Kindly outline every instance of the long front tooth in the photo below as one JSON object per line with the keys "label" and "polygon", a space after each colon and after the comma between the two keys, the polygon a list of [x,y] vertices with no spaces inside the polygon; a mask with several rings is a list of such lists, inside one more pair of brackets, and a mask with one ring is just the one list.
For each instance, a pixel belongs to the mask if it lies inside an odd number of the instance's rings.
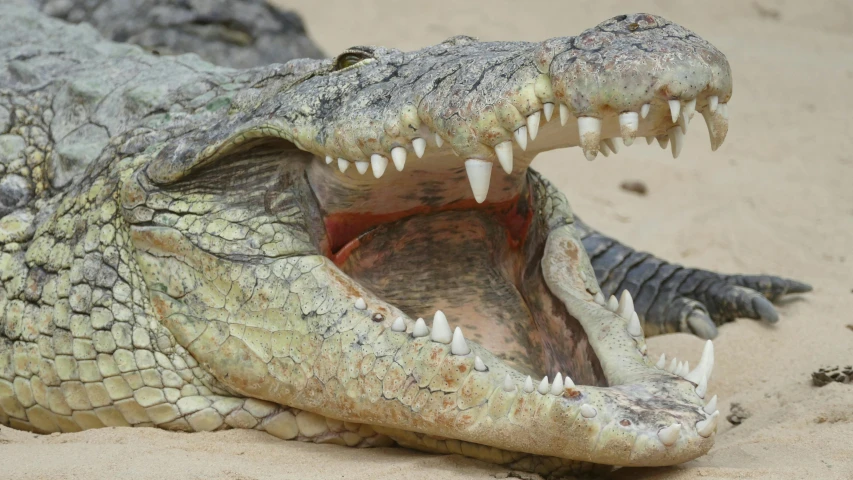
{"label": "long front tooth", "polygon": [[424,154],[426,146],[426,140],[422,138],[416,138],[412,140],[413,148],[418,158],[422,158]]}
{"label": "long front tooth", "polygon": [[702,378],[699,383],[695,390],[696,394],[701,398],[704,398],[707,391],[707,386],[708,380],[706,377],[702,377]]}
{"label": "long front tooth", "polygon": [[356,161],[355,163],[357,171],[361,174],[367,173],[366,172],[370,165],[370,162],[364,161]]}
{"label": "long front tooth", "polygon": [[666,358],[665,353],[662,353],[657,363],[656,364],[656,368],[663,370],[665,368],[666,364]]}
{"label": "long front tooth", "polygon": [[513,169],[513,143],[510,139],[495,146],[495,152],[498,158],[499,162],[503,169],[507,174],[511,174]]}
{"label": "long front tooth", "polygon": [[479,356],[477,356],[476,358],[475,356],[474,366],[475,370],[482,372],[485,372],[487,369],[487,367]]}
{"label": "long front tooth", "polygon": [[425,337],[429,335],[430,333],[429,329],[426,324],[423,318],[418,318],[413,328],[412,336],[416,338]]}
{"label": "long front tooth", "polygon": [[465,162],[466,171],[473,194],[475,199],[478,203],[482,203],[486,198],[488,193],[492,168],[492,162],[476,159],[470,159]]}
{"label": "long front tooth", "polygon": [[716,111],[718,106],[719,98],[719,97],[715,95],[713,96],[708,97],[708,108],[712,113]]}
{"label": "long front tooth", "polygon": [[534,388],[532,380],[530,376],[527,376],[523,387],[524,391],[528,393],[532,393],[534,390]]}
{"label": "long front tooth", "polygon": [[388,163],[388,159],[382,155],[376,154],[372,154],[370,162],[373,174],[375,178],[381,178],[385,171],[387,167]]}
{"label": "long front tooth", "polygon": [[564,393],[564,385],[562,377],[560,373],[558,372],[555,377],[554,381],[551,387],[550,391],[551,395],[560,396]]}
{"label": "long front tooth", "polygon": [[543,395],[548,393],[550,390],[550,384],[549,384],[547,376],[544,376],[537,389],[537,392]]}
{"label": "long front tooth", "polygon": [[681,423],[674,423],[668,427],[659,430],[658,436],[662,443],[666,446],[671,446],[675,444],[680,434],[681,427]]}
{"label": "long front tooth", "polygon": [[444,141],[441,136],[437,133],[435,135],[435,142],[438,148],[443,147]]}
{"label": "long front tooth", "polygon": [[630,320],[632,315],[635,311],[634,308],[633,299],[629,291],[627,289],[622,291],[619,302],[617,308],[616,313],[621,316],[626,320]]}
{"label": "long front tooth", "polygon": [[683,147],[684,139],[684,134],[681,127],[677,125],[674,127],[669,129],[667,133],[671,139],[672,143],[671,148],[673,158],[677,158],[680,154]]}
{"label": "long front tooth", "polygon": [[565,104],[560,103],[559,106],[560,118],[561,126],[565,126],[571,116],[571,114],[568,108]]}
{"label": "long front tooth", "polygon": [[511,392],[515,391],[516,387],[509,374],[506,374],[504,380],[503,386],[503,390],[506,392]]}
{"label": "long front tooth", "polygon": [[391,150],[391,156],[394,164],[397,171],[403,171],[406,162],[407,156],[407,150],[403,147],[396,147]]}
{"label": "long front tooth", "polygon": [[327,165],[331,164],[334,160],[332,156],[327,155],[326,157],[325,155],[325,162]]}
{"label": "long front tooth", "polygon": [[625,112],[619,115],[620,132],[623,140],[626,146],[630,146],[633,142],[638,129],[639,115],[637,112]]}
{"label": "long front tooth", "polygon": [[648,103],[644,104],[643,104],[641,108],[640,113],[641,118],[645,119],[648,115],[649,114],[651,105]]}
{"label": "long front tooth", "polygon": [[680,114],[681,107],[681,103],[678,99],[674,99],[668,101],[671,113],[671,118],[673,123],[676,123]]}
{"label": "long front tooth", "polygon": [[638,316],[636,312],[632,312],[631,317],[628,323],[627,329],[628,333],[634,337],[639,337],[643,336],[643,330]]}
{"label": "long front tooth", "polygon": [[695,369],[690,372],[686,377],[687,380],[699,384],[702,379],[704,378],[709,380],[714,366],[714,349],[712,340],[707,340],[703,348],[703,351],[700,360]]}
{"label": "long front tooth", "polygon": [[531,140],[535,140],[537,135],[541,120],[541,112],[535,112],[527,117],[527,122],[528,132]]}
{"label": "long front tooth", "polygon": [[578,117],[578,123],[580,143],[585,155],[588,160],[594,160],[597,154],[601,140],[601,119],[593,117],[585,117]]}
{"label": "long front tooth", "polygon": [[391,327],[392,332],[393,331],[400,332],[405,332],[406,328],[405,322],[404,321],[402,317],[397,317],[393,323]]}
{"label": "long front tooth", "polygon": [[554,110],[555,106],[554,103],[547,102],[549,103],[544,103],[543,108],[543,110],[546,121],[550,121],[552,117]]}
{"label": "long front tooth", "polygon": [[708,415],[711,415],[715,410],[716,412],[717,400],[717,395],[714,395],[708,402],[703,409]]}
{"label": "long front tooth", "polygon": [[441,310],[437,310],[434,315],[431,333],[431,340],[440,343],[447,344],[451,342],[453,335],[450,329],[446,316]]}
{"label": "long front tooth", "polygon": [[451,342],[451,353],[455,355],[466,355],[470,353],[470,349],[467,344],[464,338],[462,331],[460,327],[456,327],[454,330]]}
{"label": "long front tooth", "polygon": [[715,151],[724,142],[728,129],[728,123],[727,104],[719,104],[713,113],[708,109],[703,110],[702,113],[708,128],[711,144],[712,151]]}
{"label": "long front tooth", "polygon": [[715,411],[706,420],[701,421],[696,424],[697,432],[699,435],[706,438],[711,436],[716,429],[718,416],[719,416],[719,411]]}
{"label": "long front tooth", "polygon": [[350,164],[347,160],[338,157],[337,162],[340,172],[345,172],[348,168]]}
{"label": "long front tooth", "polygon": [[513,133],[516,141],[519,145],[522,150],[526,150],[528,138],[527,126],[521,126]]}

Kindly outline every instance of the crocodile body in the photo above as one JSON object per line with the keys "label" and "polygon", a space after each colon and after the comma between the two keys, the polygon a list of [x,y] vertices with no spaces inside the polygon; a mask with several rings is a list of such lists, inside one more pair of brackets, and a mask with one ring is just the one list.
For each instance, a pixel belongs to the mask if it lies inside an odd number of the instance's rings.
{"label": "crocodile body", "polygon": [[769,298],[808,290],[804,284],[768,276],[729,276],[672,265],[608,239],[574,217],[564,196],[528,165],[538,151],[579,145],[590,158],[641,135],[671,142],[676,155],[693,110],[704,113],[715,148],[725,137],[731,76],[725,56],[695,34],[652,14],[621,15],[579,35],[537,43],[483,42],[460,36],[416,52],[358,46],[331,60],[301,59],[243,70],[215,66],[193,55],[163,56],[105,39],[91,27],[50,19],[24,3],[0,8],[0,423],[41,433],[127,425],[194,431],[252,427],[282,438],[356,446],[397,444],[434,452],[450,452],[546,474],[582,473],[624,465],[666,465],[693,459],[711,448],[717,415],[706,389],[714,357],[710,342],[697,369],[646,357],[644,335],[685,330],[711,339],[718,324],[738,315],[777,320]]}

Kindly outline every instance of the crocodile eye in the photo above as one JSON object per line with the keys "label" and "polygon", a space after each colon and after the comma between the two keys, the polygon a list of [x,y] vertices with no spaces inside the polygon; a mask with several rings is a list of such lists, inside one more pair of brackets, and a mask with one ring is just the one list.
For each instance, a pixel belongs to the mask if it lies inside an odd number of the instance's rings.
{"label": "crocodile eye", "polygon": [[370,55],[365,52],[357,51],[347,51],[340,55],[337,59],[335,65],[335,70],[342,70],[353,66],[366,59],[371,58]]}
{"label": "crocodile eye", "polygon": [[635,31],[639,28],[639,24],[635,23],[632,23],[627,26],[627,27],[631,32]]}

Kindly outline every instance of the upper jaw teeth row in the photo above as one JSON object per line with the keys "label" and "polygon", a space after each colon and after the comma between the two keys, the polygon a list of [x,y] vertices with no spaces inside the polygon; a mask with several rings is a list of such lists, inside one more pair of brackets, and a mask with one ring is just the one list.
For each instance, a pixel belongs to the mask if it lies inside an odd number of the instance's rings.
{"label": "upper jaw teeth row", "polygon": [[[676,124],[663,135],[645,137],[650,145],[656,138],[662,148],[671,145],[673,158],[677,158],[682,150],[688,125],[696,110],[696,98],[685,102],[675,99],[668,101],[671,120]],[[619,141],[615,138],[601,139],[602,120],[595,117],[581,116],[577,118],[581,146],[587,159],[593,161],[599,152],[606,156],[620,151]],[[719,102],[718,96],[709,96],[707,108],[701,111],[708,125],[712,150],[716,150],[725,138],[728,119],[727,104]],[[390,155],[377,153],[372,154],[369,160],[354,161],[357,172],[364,175],[370,168],[375,178],[382,177],[388,165],[390,157],[398,171],[403,171],[409,150],[402,146],[391,148]],[[481,204],[486,198],[490,184],[492,161],[479,159],[467,159],[464,164],[475,200]],[[527,150],[528,140],[536,140],[544,112],[545,121],[550,121],[555,109],[555,103],[544,103],[542,111],[537,111],[527,116],[526,124],[513,131],[514,140],[522,150]],[[639,128],[640,118],[645,119],[651,111],[651,103],[642,105],[639,112],[623,112],[618,117],[622,141],[627,147],[632,144]],[[508,175],[513,172],[513,140],[507,140],[494,146],[494,151],[500,165]],[[412,139],[412,149],[419,158],[423,157],[427,144],[425,138]],[[572,114],[565,104],[559,103],[560,124],[565,126]],[[342,173],[350,167],[350,161],[337,157],[337,166]],[[436,146],[441,147],[445,141],[438,135],[434,134]],[[325,164],[336,162],[334,157],[326,155]]]}
{"label": "upper jaw teeth row", "polygon": [[[451,354],[459,356],[469,356],[471,352],[460,327],[456,327],[452,332],[445,314],[438,309],[433,316],[432,328],[428,327],[423,318],[418,318],[411,331],[412,338],[430,337],[431,341],[450,345]],[[713,342],[707,340],[699,364],[694,370],[688,373],[687,363],[679,364],[679,372],[668,371],[679,375],[694,383],[699,382],[696,391],[700,398],[704,398],[714,361]],[[630,293],[626,289],[618,302],[613,295],[606,304],[600,292],[595,296],[595,301],[624,318],[630,318],[628,330],[633,336],[642,336],[642,332]],[[531,377],[527,375],[520,389],[529,394],[535,392],[543,395],[563,396],[566,388],[576,385],[568,375],[564,377],[558,372],[551,383],[545,375],[536,387]],[[708,416],[696,424],[697,433],[701,436],[707,438],[715,432],[719,413],[716,409],[717,397],[715,394],[702,410]],[[659,440],[666,446],[672,446],[677,442],[681,429],[681,423],[674,423],[658,431]],[[507,372],[500,388],[509,393],[515,392],[519,388]],[[597,409],[588,404],[582,404],[578,411],[584,418],[593,418],[598,414]],[[402,333],[407,332],[407,325],[402,317],[398,317],[392,322],[391,331]],[[473,363],[474,369],[479,372],[485,372],[489,370],[484,361],[478,356],[474,356]],[[354,303],[356,309],[365,310],[367,305],[363,298],[359,296]],[[656,368],[663,369],[666,359],[662,354]],[[631,333],[635,320],[639,334]]]}

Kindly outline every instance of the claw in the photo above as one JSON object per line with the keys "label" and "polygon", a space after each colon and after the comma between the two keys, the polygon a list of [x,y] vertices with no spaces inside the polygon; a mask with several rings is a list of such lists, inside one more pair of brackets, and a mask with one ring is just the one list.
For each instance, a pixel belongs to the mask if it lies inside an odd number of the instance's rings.
{"label": "claw", "polygon": [[688,316],[686,321],[692,333],[704,339],[714,339],[718,334],[717,326],[706,312],[697,309],[692,311]]}
{"label": "claw", "polygon": [[761,319],[769,323],[773,324],[777,323],[779,319],[778,314],[770,301],[763,297],[756,297],[752,299],[752,307]]}

